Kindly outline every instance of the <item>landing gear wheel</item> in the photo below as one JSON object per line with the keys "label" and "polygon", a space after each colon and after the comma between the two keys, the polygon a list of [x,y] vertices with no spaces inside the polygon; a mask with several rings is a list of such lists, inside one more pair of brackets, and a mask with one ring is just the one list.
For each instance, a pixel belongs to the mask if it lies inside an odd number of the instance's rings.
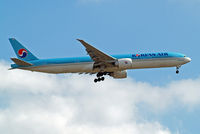
{"label": "landing gear wheel", "polygon": [[100,76],[97,80],[100,82],[101,80]]}
{"label": "landing gear wheel", "polygon": [[182,66],[177,66],[176,69],[176,74],[179,74],[179,68]]}
{"label": "landing gear wheel", "polygon": [[96,83],[102,81],[106,80],[105,79],[105,77],[101,77],[94,79],[95,84]]}
{"label": "landing gear wheel", "polygon": [[95,84],[98,80],[99,79],[94,79]]}
{"label": "landing gear wheel", "polygon": [[177,69],[176,74],[179,74],[179,70],[178,71]]}
{"label": "landing gear wheel", "polygon": [[106,78],[102,76],[110,74],[107,72],[99,72],[96,74],[97,78],[95,79],[94,80],[95,84],[97,82],[104,81],[105,79]]}
{"label": "landing gear wheel", "polygon": [[97,76],[98,78],[104,75],[102,74],[104,73],[99,72],[98,74],[97,72]]}

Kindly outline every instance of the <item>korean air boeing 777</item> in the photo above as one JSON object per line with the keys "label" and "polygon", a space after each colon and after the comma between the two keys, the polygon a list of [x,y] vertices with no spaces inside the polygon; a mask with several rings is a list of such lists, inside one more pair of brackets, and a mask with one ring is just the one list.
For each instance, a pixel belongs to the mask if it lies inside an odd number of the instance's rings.
{"label": "korean air boeing 777", "polygon": [[171,52],[150,53],[136,54],[112,55],[108,55],[82,40],[78,39],[82,45],[86,48],[86,50],[89,55],[88,57],[61,58],[51,59],[39,59],[35,56],[27,49],[14,38],[10,38],[9,40],[18,58],[10,58],[16,64],[11,64],[11,69],[20,69],[39,72],[58,74],[59,73],[77,73],[96,74],[97,78],[94,79],[94,82],[104,81],[102,80],[106,79],[102,76],[108,75],[114,78],[126,78],[127,74],[126,70],[131,69],[155,68],[168,67],[176,67],[176,73],[179,74],[179,69],[182,65],[187,63],[191,61],[191,59],[183,54]]}

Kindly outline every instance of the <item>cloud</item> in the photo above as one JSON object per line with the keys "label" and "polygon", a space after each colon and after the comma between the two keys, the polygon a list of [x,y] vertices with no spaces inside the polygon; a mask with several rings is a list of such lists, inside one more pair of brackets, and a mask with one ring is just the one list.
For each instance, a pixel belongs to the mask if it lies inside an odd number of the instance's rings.
{"label": "cloud", "polygon": [[[169,134],[171,133],[169,129],[156,121],[149,121],[142,118],[138,105],[144,104],[146,106],[154,112],[170,109],[172,104],[180,105],[191,108],[194,108],[200,104],[199,90],[200,84],[200,79],[190,80],[184,80],[173,82],[164,87],[155,87],[148,83],[140,82],[134,80],[130,78],[125,80],[114,80],[111,78],[107,78],[105,82],[95,84],[93,81],[93,77],[85,75],[53,75],[31,72],[20,70],[15,70],[9,71],[7,63],[3,62],[0,62],[0,100],[4,100],[0,102],[0,132],[0,133],[9,134],[19,133],[23,134],[27,133],[34,134],[46,133],[53,134],[57,133],[62,134],[70,133],[71,134],[76,134],[80,133],[87,134],[101,133],[110,134],[145,134],[149,133],[160,134]],[[5,105],[1,104],[3,101]]]}

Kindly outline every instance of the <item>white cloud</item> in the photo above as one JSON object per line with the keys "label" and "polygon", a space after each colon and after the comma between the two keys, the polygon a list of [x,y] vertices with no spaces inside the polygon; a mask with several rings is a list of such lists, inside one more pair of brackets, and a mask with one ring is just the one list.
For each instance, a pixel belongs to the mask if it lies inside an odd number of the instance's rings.
{"label": "white cloud", "polygon": [[80,133],[87,134],[101,133],[108,134],[147,134],[151,133],[158,134],[168,134],[172,133],[158,122],[154,121],[147,121],[140,116],[140,110],[137,105],[141,103],[146,105],[155,112],[164,110],[170,108],[172,104],[177,104],[192,108],[200,104],[200,79],[192,80],[185,80],[173,82],[165,87],[156,87],[149,84],[135,81],[131,79],[121,80],[114,80],[108,77],[105,82],[95,84],[93,81],[93,77],[87,76],[71,75],[60,76],[17,70],[8,71],[7,63],[0,62],[0,94],[6,96],[7,105],[2,107],[0,101],[0,133],[7,134],[14,133],[26,134],[24,133],[36,134],[44,133],[53,134],[57,133],[64,134],[76,134]]}

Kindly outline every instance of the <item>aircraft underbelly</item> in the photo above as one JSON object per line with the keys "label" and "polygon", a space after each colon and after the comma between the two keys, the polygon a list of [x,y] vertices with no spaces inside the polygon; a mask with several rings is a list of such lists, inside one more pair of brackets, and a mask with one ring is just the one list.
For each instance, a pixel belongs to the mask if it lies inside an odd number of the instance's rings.
{"label": "aircraft underbelly", "polygon": [[28,69],[28,70],[40,72],[51,73],[74,73],[81,72],[79,73],[84,72],[92,72],[93,68],[93,63],[72,63],[68,64],[59,64],[51,65],[41,66],[35,67]]}
{"label": "aircraft underbelly", "polygon": [[184,64],[184,61],[183,61],[179,59],[148,59],[144,60],[133,60],[133,66],[132,64],[133,69],[151,68],[155,68],[168,67],[173,67],[178,66]]}

